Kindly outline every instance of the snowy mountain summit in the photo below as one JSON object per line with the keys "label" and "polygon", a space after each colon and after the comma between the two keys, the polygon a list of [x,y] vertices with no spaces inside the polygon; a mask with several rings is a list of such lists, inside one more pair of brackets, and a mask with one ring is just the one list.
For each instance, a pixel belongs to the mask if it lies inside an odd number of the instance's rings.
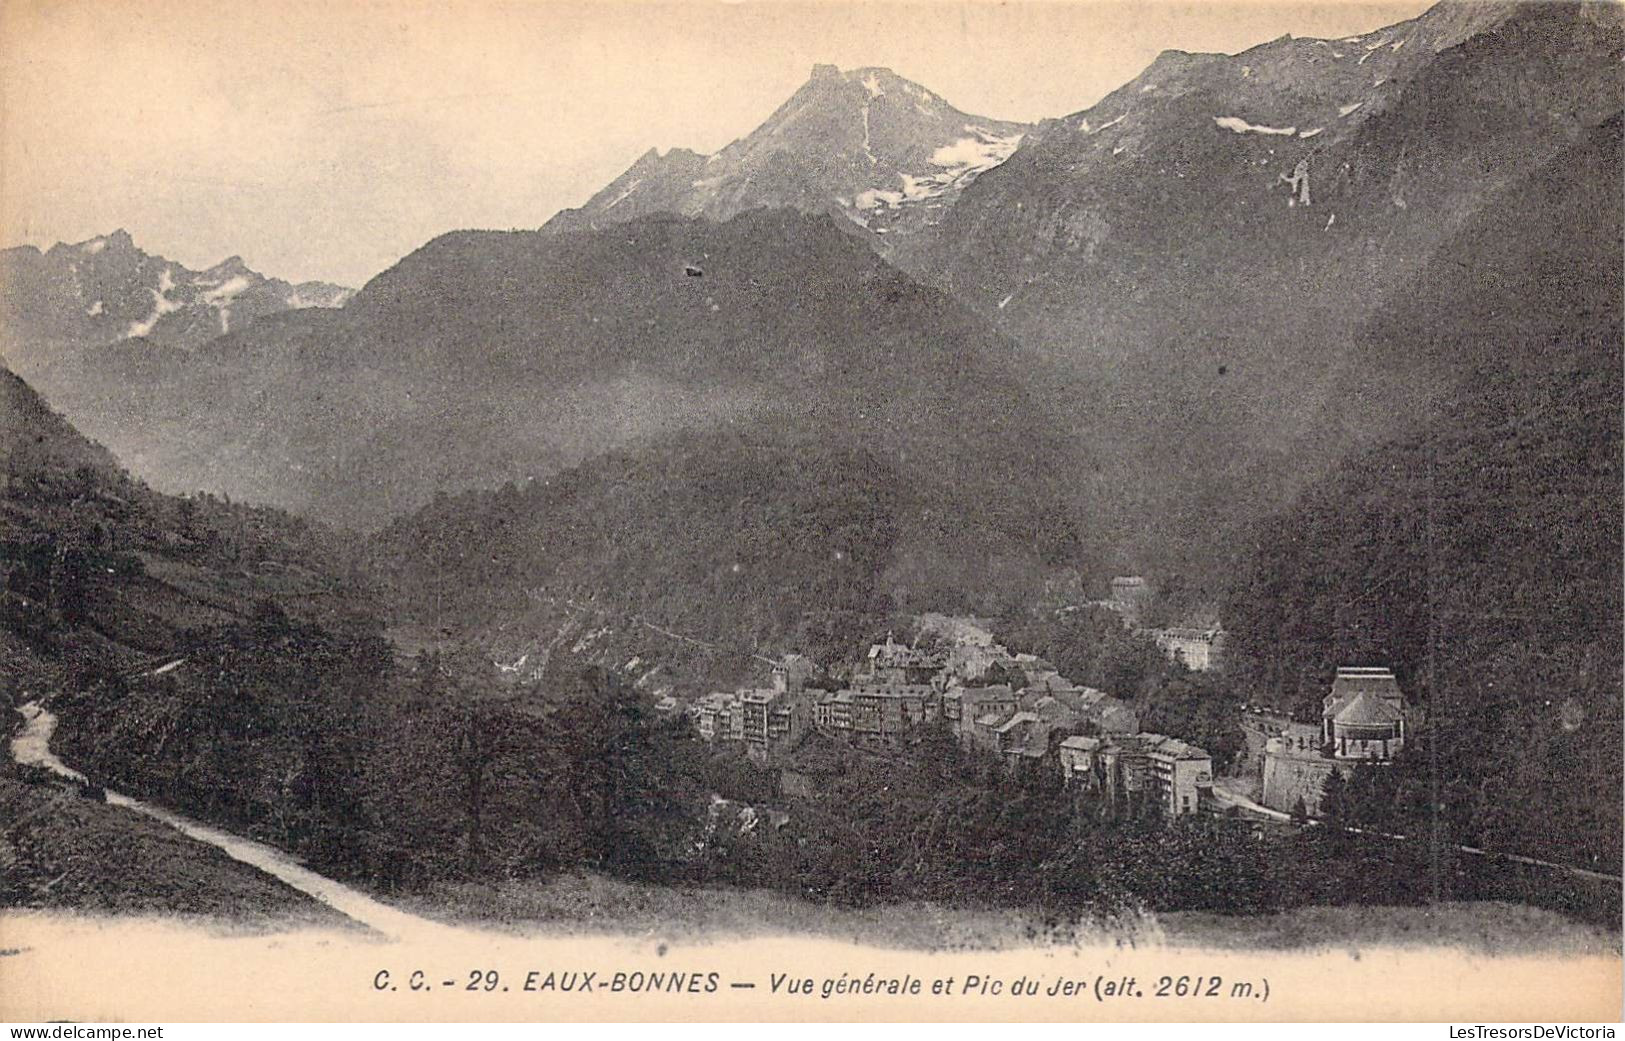
{"label": "snowy mountain summit", "polygon": [[200,272],[140,249],[123,228],[78,243],[58,243],[43,251],[28,245],[0,251],[0,347],[14,363],[26,366],[61,350],[100,346],[132,338],[143,338],[167,347],[193,348],[239,328],[252,319],[290,309],[343,306],[354,290],[320,282],[291,283],[255,272],[237,255]]}
{"label": "snowy mountain summit", "polygon": [[1028,129],[1026,125],[965,114],[931,91],[882,67],[845,70],[822,64],[814,67],[810,79],[757,129],[708,157],[678,148],[664,154],[652,150],[580,208],[561,212],[547,225],[552,231],[597,228],[660,212],[722,220],[752,209],[775,206],[842,216],[869,233],[883,249],[886,235],[903,235],[933,223],[971,182],[1012,155]]}

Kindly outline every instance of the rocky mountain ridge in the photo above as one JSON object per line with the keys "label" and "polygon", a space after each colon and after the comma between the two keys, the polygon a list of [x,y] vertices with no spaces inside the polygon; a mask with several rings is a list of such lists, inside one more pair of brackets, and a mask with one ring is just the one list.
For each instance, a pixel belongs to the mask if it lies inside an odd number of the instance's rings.
{"label": "rocky mountain ridge", "polygon": [[817,65],[808,81],[758,128],[708,157],[680,148],[664,154],[651,150],[580,208],[559,213],[546,226],[551,230],[597,228],[659,211],[722,221],[752,208],[779,207],[840,216],[855,225],[883,253],[893,238],[905,237],[939,218],[977,177],[1001,163],[1018,147],[1027,128],[1024,124],[967,115],[931,91],[884,68],[839,69],[832,65]]}
{"label": "rocky mountain ridge", "polygon": [[321,282],[291,283],[252,271],[240,256],[232,256],[200,272],[140,249],[126,230],[120,229],[75,244],[58,243],[45,250],[26,245],[0,251],[0,349],[16,366],[27,369],[60,351],[99,347],[127,339],[142,339],[164,347],[194,349],[259,317],[290,309],[343,306],[354,290]]}

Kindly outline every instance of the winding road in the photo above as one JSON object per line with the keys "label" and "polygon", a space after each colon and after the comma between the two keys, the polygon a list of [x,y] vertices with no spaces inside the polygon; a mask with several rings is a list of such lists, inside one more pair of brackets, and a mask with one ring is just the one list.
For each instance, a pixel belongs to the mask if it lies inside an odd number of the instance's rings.
{"label": "winding road", "polygon": [[[408,934],[447,927],[393,908],[360,891],[310,870],[288,853],[254,840],[247,839],[110,790],[105,791],[105,802],[154,819],[192,839],[216,847],[234,859],[258,869],[390,939],[399,939]],[[11,755],[21,765],[43,768],[74,783],[89,783],[86,776],[64,763],[49,747],[57,722],[56,717],[35,701],[18,708],[26,723],[11,742]]]}

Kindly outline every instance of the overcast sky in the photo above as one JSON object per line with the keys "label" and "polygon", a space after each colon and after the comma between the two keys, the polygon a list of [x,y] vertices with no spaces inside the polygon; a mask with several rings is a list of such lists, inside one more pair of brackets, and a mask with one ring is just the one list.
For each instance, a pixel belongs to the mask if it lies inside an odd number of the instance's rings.
{"label": "overcast sky", "polygon": [[346,0],[5,0],[0,15],[0,244],[74,242],[124,226],[144,249],[197,268],[236,253],[265,274],[359,285],[431,237],[452,228],[537,227],[561,207],[578,205],[650,147],[713,151],[759,124],[807,78],[814,63],[887,66],[977,115],[1030,121],[1079,111],[1138,73],[1163,49],[1235,52],[1281,35],[1341,37],[1416,16],[1428,3],[1039,2],[679,2],[662,4],[463,0],[436,3]]}

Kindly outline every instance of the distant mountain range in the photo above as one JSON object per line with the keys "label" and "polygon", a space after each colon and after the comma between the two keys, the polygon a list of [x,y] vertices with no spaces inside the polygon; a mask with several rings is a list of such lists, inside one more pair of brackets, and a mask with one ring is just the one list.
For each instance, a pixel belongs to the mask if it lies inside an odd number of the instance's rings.
{"label": "distant mountain range", "polygon": [[195,348],[254,319],[292,308],[340,307],[354,291],[322,282],[289,283],[248,269],[241,257],[234,256],[200,272],[139,249],[124,229],[74,244],[59,243],[42,252],[31,245],[0,250],[0,349],[15,365],[26,366],[44,361],[54,352],[100,346],[135,337],[168,347]]}
{"label": "distant mountain range", "polygon": [[[1036,126],[1006,163],[978,177],[940,221],[890,252],[894,262],[988,317],[1013,338],[1048,358],[1078,409],[1078,436],[1111,461],[1141,523],[1124,542],[1124,553],[1144,568],[1224,575],[1213,548],[1231,545],[1254,516],[1287,503],[1301,484],[1358,447],[1406,430],[1458,369],[1449,353],[1388,347],[1379,331],[1395,309],[1405,309],[1417,275],[1447,263],[1454,234],[1625,108],[1625,38],[1618,4],[1446,2],[1409,22],[1342,40],[1281,39],[1233,56],[1165,53],[1143,74],[1083,112]],[[1565,226],[1548,231],[1550,251],[1559,256],[1581,232]],[[1523,304],[1533,316],[1564,305],[1536,297]],[[1597,214],[1617,240],[1617,206]],[[1434,342],[1463,339],[1463,328]]]}
{"label": "distant mountain range", "polygon": [[436,494],[544,478],[562,467],[657,437],[761,423],[786,431],[816,428],[900,460],[914,471],[1038,488],[1072,481],[1081,450],[1054,437],[1060,422],[1027,390],[1020,349],[941,292],[920,286],[841,231],[832,218],[781,211],[757,211],[723,222],[656,216],[607,230],[560,234],[459,232],[436,239],[376,278],[342,309],[292,311],[252,323],[190,353],[129,341],[43,369],[53,399],[97,439],[170,491],[206,487],[365,527],[416,508]]}
{"label": "distant mountain range", "polygon": [[[1062,565],[1101,575],[1128,524],[1158,522],[1126,508],[1134,476],[1043,433],[1059,406],[1035,394],[1020,406],[1022,436],[986,423],[964,441],[913,442],[941,455],[888,458],[867,448],[872,432],[802,426],[818,439],[796,444],[776,417],[592,460],[526,488],[445,498],[391,525],[373,541],[376,565],[421,621],[474,626],[499,654],[539,663],[577,649],[607,664],[662,665],[652,684],[724,682],[749,668],[749,649],[796,649],[837,659],[893,612],[934,604],[992,614],[1030,601],[1036,582]],[[1322,677],[1341,661],[1384,659],[1414,669],[1421,597],[1422,438],[1447,437],[1448,582],[1458,603],[1538,602],[1557,627],[1537,627],[1550,644],[1605,644],[1619,614],[1618,547],[1622,305],[1622,120],[1617,116],[1482,207],[1364,330],[1368,367],[1432,375],[1433,394],[1414,389],[1418,417],[1399,438],[1354,450],[1323,476],[1301,467],[1298,487],[1268,487],[1269,500],[1238,502],[1245,489],[1185,473],[1182,486],[1210,491],[1180,503],[1158,530],[1205,531],[1178,547],[1230,574],[1218,584],[1238,647],[1235,665],[1256,664],[1255,687],[1319,701]],[[1474,631],[1526,637],[1520,615]],[[710,637],[711,647],[672,637],[665,629]],[[1478,657],[1452,654],[1464,677]],[[1354,612],[1348,590],[1363,589]]]}

